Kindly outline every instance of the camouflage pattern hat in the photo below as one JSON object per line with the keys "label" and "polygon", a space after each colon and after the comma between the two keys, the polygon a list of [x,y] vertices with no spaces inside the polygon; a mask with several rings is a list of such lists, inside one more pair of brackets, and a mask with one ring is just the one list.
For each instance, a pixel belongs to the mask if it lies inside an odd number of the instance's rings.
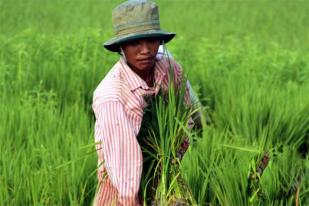
{"label": "camouflage pattern hat", "polygon": [[115,37],[111,39],[104,43],[104,47],[109,50],[113,52],[120,52],[120,46],[122,43],[142,38],[153,37],[162,40],[166,43],[172,39],[175,35],[175,33],[167,32],[160,29],[160,24],[158,6],[153,2],[146,0],[128,0],[115,8],[112,13],[112,20],[115,33]]}

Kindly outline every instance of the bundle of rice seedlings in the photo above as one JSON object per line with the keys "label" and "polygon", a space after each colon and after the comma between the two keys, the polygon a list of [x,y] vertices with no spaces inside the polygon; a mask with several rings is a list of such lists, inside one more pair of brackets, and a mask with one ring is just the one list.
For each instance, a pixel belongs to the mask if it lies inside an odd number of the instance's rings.
{"label": "bundle of rice seedlings", "polygon": [[189,187],[180,174],[180,161],[187,148],[189,143],[188,136],[190,133],[184,125],[187,125],[190,119],[191,113],[191,109],[184,104],[185,87],[183,83],[181,89],[177,90],[172,86],[170,85],[168,92],[160,91],[159,95],[149,100],[149,105],[144,111],[143,121],[138,138],[140,144],[142,148],[144,161],[141,185],[141,195],[143,196],[145,205],[191,205],[194,203]]}

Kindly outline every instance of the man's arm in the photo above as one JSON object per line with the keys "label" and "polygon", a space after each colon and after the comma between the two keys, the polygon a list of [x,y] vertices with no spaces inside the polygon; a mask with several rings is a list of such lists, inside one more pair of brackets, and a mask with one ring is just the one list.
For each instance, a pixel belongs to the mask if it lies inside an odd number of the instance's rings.
{"label": "man's arm", "polygon": [[100,130],[100,136],[102,143],[103,153],[105,162],[104,163],[107,173],[113,184],[118,191],[118,204],[127,206],[140,205],[138,198],[138,194],[142,169],[142,154],[131,124],[125,114],[123,105],[117,101],[110,101],[112,102],[107,102],[100,105],[95,109],[96,120]]}

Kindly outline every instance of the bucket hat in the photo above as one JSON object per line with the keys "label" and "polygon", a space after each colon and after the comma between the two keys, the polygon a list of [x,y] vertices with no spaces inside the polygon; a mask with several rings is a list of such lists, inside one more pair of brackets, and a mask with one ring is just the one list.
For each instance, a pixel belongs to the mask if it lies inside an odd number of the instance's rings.
{"label": "bucket hat", "polygon": [[120,52],[120,46],[122,43],[142,38],[157,38],[164,41],[166,43],[170,41],[176,34],[172,32],[167,32],[160,29],[160,24],[158,6],[153,2],[146,0],[128,0],[120,5],[113,9],[112,14],[112,20],[115,33],[114,37],[104,43],[104,47],[109,50],[113,52]]}

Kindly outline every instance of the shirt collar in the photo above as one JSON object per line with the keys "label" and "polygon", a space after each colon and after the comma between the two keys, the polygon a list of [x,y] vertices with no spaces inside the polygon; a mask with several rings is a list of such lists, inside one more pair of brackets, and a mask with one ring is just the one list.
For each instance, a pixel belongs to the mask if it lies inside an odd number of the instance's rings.
{"label": "shirt collar", "polygon": [[[136,74],[127,64],[123,57],[122,58],[121,56],[119,61],[121,66],[122,72],[126,81],[128,84],[130,90],[133,91],[139,88],[142,88],[146,90],[149,90],[150,88],[145,81]],[[154,71],[155,84],[154,87],[157,85],[161,85],[163,78],[166,74],[166,73],[163,66],[160,62],[160,60],[156,60]]]}

